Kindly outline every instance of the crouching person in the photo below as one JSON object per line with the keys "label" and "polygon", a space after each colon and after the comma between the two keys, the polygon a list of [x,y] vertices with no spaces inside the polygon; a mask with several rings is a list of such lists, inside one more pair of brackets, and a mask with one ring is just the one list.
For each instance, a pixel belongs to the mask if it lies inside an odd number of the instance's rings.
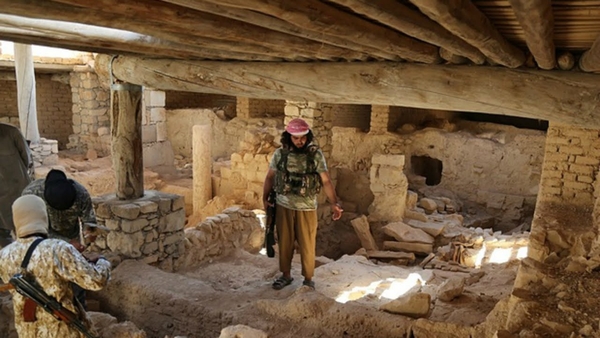
{"label": "crouching person", "polygon": [[[74,297],[71,282],[89,290],[100,290],[106,285],[110,277],[111,262],[94,253],[83,255],[73,246],[67,242],[59,239],[48,239],[48,217],[44,200],[34,195],[25,195],[17,199],[12,206],[13,217],[17,240],[0,251],[0,278],[6,283],[16,274],[21,273],[30,277],[41,290],[57,301],[67,310],[77,315],[78,319],[89,329],[88,321],[84,310]],[[80,331],[66,322],[57,320],[54,316],[32,301],[11,289],[13,301],[16,330],[20,338],[46,337],[51,338],[77,338],[86,337]]]}

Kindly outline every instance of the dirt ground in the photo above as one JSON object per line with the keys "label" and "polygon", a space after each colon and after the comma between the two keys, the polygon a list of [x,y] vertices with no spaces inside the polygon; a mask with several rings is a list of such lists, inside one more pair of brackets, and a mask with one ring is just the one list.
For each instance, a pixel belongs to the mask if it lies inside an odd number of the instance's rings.
{"label": "dirt ground", "polygon": [[[469,274],[416,267],[403,267],[374,262],[362,256],[346,255],[335,261],[321,257],[315,272],[316,291],[303,286],[299,257],[295,257],[293,267],[294,282],[280,291],[271,289],[271,282],[279,275],[276,259],[241,251],[235,251],[191,270],[168,273],[138,262],[125,261],[113,271],[113,278],[107,289],[96,295],[103,309],[121,320],[131,320],[150,337],[218,337],[222,329],[230,325],[243,324],[265,331],[272,337],[407,337],[412,320],[406,317],[381,311],[380,306],[402,295],[421,291],[433,296],[429,320],[472,326],[483,322],[497,302],[510,294],[518,266],[517,260],[501,264],[487,264]],[[63,153],[58,166],[89,189],[93,196],[114,192],[114,178],[110,157],[88,160],[83,155]],[[438,287],[443,281],[453,276],[468,277],[478,271],[483,271],[483,278],[465,287],[463,294],[448,303],[435,298]],[[158,172],[145,170],[145,189],[157,189],[174,184],[182,186],[189,182],[190,172],[186,170]],[[38,177],[43,177],[48,168],[37,171]]]}

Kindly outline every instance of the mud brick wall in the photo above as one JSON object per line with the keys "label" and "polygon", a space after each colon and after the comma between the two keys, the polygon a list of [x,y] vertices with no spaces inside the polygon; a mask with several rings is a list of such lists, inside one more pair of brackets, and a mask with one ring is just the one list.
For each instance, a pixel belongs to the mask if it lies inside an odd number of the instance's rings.
{"label": "mud brick wall", "polygon": [[[72,106],[71,93],[69,85],[56,81],[52,81],[52,75],[48,74],[38,74],[36,77],[36,87],[38,126],[41,138],[54,139],[58,141],[59,148],[63,149],[67,145],[69,136],[72,132],[71,119],[71,110]],[[12,80],[0,80],[0,121],[18,126],[19,125],[16,81]]]}
{"label": "mud brick wall", "polygon": [[332,120],[333,126],[348,127],[358,128],[364,130],[368,130],[370,126],[371,114],[371,105],[361,105],[339,104],[332,104]]}
{"label": "mud brick wall", "polygon": [[231,106],[235,111],[236,97],[225,95],[207,94],[190,92],[174,91],[165,91],[166,100],[165,101],[165,109],[178,109],[201,108],[207,108],[226,107]]}
{"label": "mud brick wall", "polygon": [[68,137],[73,133],[72,120],[72,105],[71,90],[68,84],[63,83],[51,80],[51,75],[38,75],[36,78],[36,87],[38,120],[38,124],[40,136],[49,139],[53,139],[58,141],[59,148],[64,149],[68,142]]}
{"label": "mud brick wall", "polygon": [[374,134],[384,134],[388,131],[389,127],[390,111],[390,106],[378,105],[371,106],[370,126],[369,133]]}
{"label": "mud brick wall", "polygon": [[239,97],[237,98],[236,113],[236,117],[247,118],[264,117],[268,117],[283,116],[284,112],[285,100],[274,100],[256,99]]}
{"label": "mud brick wall", "polygon": [[542,172],[541,187],[538,198],[539,202],[565,202],[582,206],[591,206],[594,202],[594,185],[600,162],[600,131],[593,129],[584,129],[551,123],[547,133],[544,161]]}

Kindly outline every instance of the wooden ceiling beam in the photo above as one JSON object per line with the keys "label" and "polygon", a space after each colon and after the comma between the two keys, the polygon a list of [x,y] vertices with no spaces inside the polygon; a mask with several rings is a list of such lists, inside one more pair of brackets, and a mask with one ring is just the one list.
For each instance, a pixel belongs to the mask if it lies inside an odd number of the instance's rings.
{"label": "wooden ceiling beam", "polygon": [[304,38],[363,53],[386,60],[397,61],[401,59],[397,56],[368,46],[358,44],[353,41],[309,30],[295,26],[287,22],[271,16],[249,10],[224,6],[219,5],[220,0],[209,0],[205,1],[187,0],[164,0],[164,1],[184,7],[221,16],[274,30],[280,32]]}
{"label": "wooden ceiling beam", "polygon": [[530,51],[534,57],[539,67],[547,70],[556,68],[556,54],[554,42],[554,21],[551,0],[509,0],[509,1],[520,24],[523,29],[525,40]]}
{"label": "wooden ceiling beam", "polygon": [[293,1],[287,0],[223,0],[218,3],[227,6],[241,8],[261,12],[281,19],[299,27],[328,35],[346,39],[390,53],[402,58],[425,63],[437,63],[441,61],[437,47],[405,35],[389,28],[380,26],[324,3],[318,0]]}
{"label": "wooden ceiling beam", "polygon": [[364,53],[345,49],[283,33],[208,13],[199,11],[157,0],[130,0],[126,1],[118,0],[52,0],[56,2],[99,11],[109,15],[123,16],[127,19],[143,18],[148,24],[157,23],[162,24],[164,29],[173,32],[186,31],[188,34],[228,41],[232,43],[247,43],[266,47],[275,50],[286,50],[296,55],[315,59],[332,60],[340,58],[348,60],[365,60],[368,56]]}
{"label": "wooden ceiling beam", "polygon": [[[381,62],[341,63],[291,63],[231,62],[187,61],[147,59],[119,56],[114,61],[112,67],[114,76],[123,81],[164,90],[179,90],[268,99],[281,99],[348,104],[371,104],[508,115],[552,121],[589,128],[600,128],[600,76],[593,74],[560,71],[516,70],[499,67],[478,66],[474,67]],[[108,56],[96,58],[96,72],[108,71]]]}
{"label": "wooden ceiling beam", "polygon": [[523,51],[512,45],[503,37],[484,14],[469,0],[409,0],[415,5],[426,15],[444,27],[451,32],[477,48],[486,56],[494,62],[512,68],[516,68],[522,65],[526,59]]}
{"label": "wooden ceiling beam", "polygon": [[586,72],[600,72],[600,33],[592,45],[590,49],[583,53],[579,61],[579,65],[580,69]]}
{"label": "wooden ceiling beam", "polygon": [[258,61],[276,61],[281,59],[245,53],[230,53],[210,50],[205,48],[198,48],[131,32],[101,27],[39,19],[31,19],[10,15],[0,14],[0,37],[10,40],[26,41],[31,44],[45,45],[52,44],[53,47],[57,47],[107,53],[126,54],[146,55],[165,58],[200,59],[220,59]]}
{"label": "wooden ceiling beam", "polygon": [[212,50],[220,50],[224,52],[249,53],[290,60],[297,60],[299,55],[283,49],[274,50],[262,46],[243,43],[235,44],[227,41],[191,35],[190,32],[171,32],[165,26],[158,23],[150,24],[141,17],[127,17],[109,14],[81,7],[71,6],[50,1],[44,0],[0,0],[0,6],[2,13],[20,16],[29,18],[44,19],[93,25],[130,31],[185,45],[190,45],[199,48],[206,48]]}
{"label": "wooden ceiling beam", "polygon": [[485,61],[485,56],[476,48],[451,33],[443,27],[423,14],[404,5],[395,0],[330,0],[330,1],[349,8],[356,13],[362,14],[385,25],[395,29],[413,37],[446,49],[454,54],[466,57],[476,64],[483,64]]}

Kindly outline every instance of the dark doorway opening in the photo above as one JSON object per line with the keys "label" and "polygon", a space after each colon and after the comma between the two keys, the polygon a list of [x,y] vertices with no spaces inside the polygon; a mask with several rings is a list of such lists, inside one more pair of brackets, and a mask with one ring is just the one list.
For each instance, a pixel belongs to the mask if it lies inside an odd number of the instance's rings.
{"label": "dark doorway opening", "polygon": [[411,167],[414,174],[425,177],[426,179],[426,185],[431,186],[438,185],[441,181],[442,174],[443,164],[440,160],[436,159],[426,156],[411,156]]}

